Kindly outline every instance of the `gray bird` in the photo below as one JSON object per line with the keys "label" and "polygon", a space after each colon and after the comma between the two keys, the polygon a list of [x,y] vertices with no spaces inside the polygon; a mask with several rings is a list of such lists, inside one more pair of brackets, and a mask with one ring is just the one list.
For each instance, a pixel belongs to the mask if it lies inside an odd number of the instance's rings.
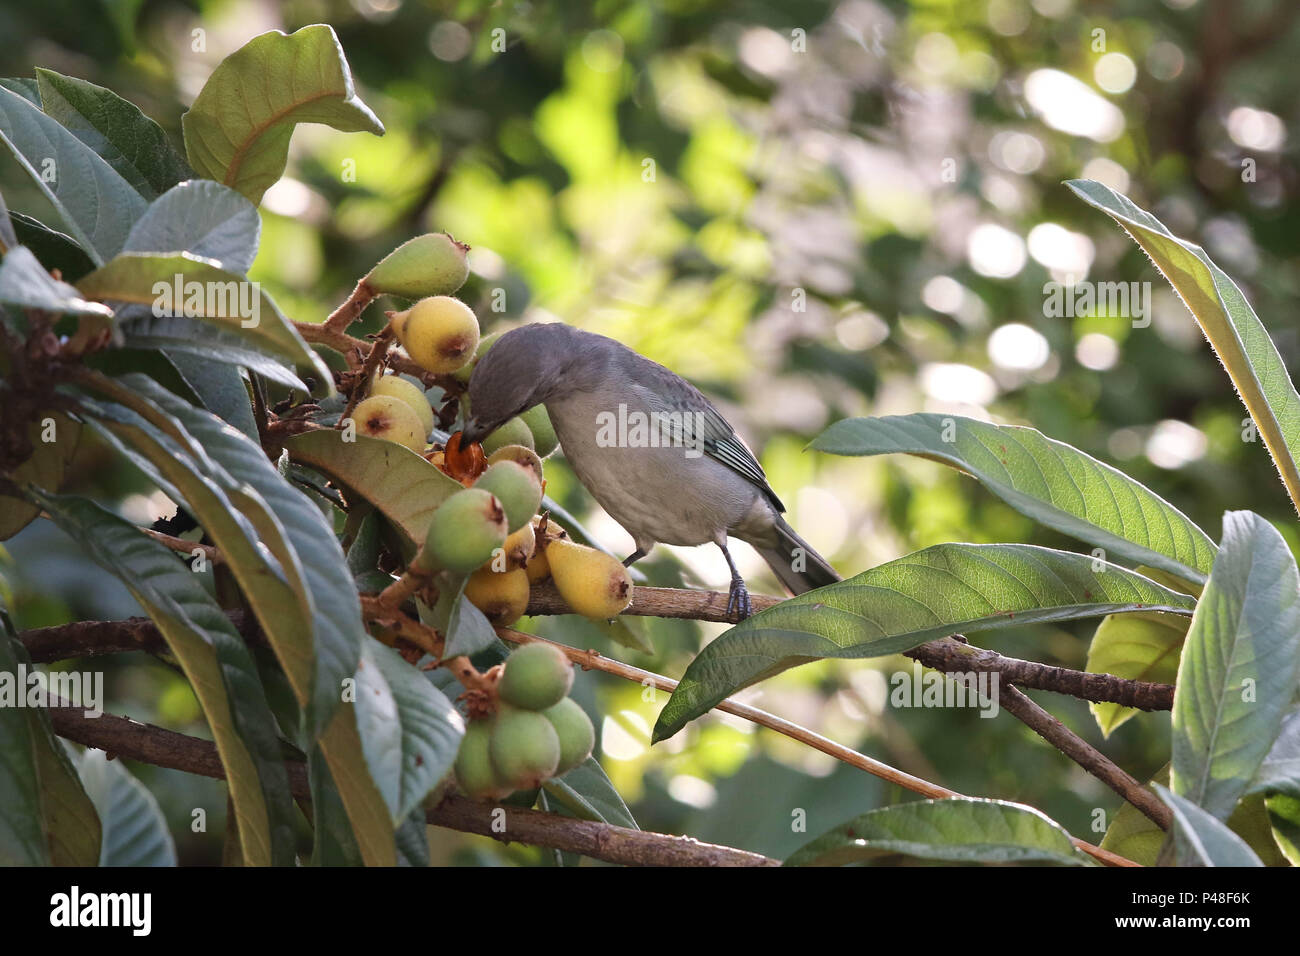
{"label": "gray bird", "polygon": [[462,441],[479,441],[508,420],[539,404],[545,404],[566,459],[590,494],[633,538],[637,549],[623,564],[631,565],[659,542],[690,547],[712,542],[720,548],[732,573],[727,615],[742,619],[751,613],[748,592],[727,548],[728,534],[754,546],[789,591],[799,593],[840,580],[834,569],[795,533],[782,516],[784,506],[768,484],[761,466],[733,429],[699,390],[670,370],[647,359],[612,339],[556,323],[527,325],[503,335],[477,363],[468,387],[470,417],[463,429]]}

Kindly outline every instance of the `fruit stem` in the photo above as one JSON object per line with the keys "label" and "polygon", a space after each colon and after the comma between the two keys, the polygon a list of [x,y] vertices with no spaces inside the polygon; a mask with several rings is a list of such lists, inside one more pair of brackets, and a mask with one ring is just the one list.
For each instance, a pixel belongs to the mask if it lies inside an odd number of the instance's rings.
{"label": "fruit stem", "polygon": [[413,563],[399,578],[380,592],[376,599],[381,604],[397,609],[418,591],[427,585],[431,579],[431,575]]}
{"label": "fruit stem", "polygon": [[376,291],[370,288],[364,276],[357,284],[350,296],[329,316],[323,324],[324,328],[331,332],[344,332],[359,316],[366,307],[377,295]]}
{"label": "fruit stem", "polygon": [[366,358],[349,398],[348,403],[339,419],[339,427],[352,416],[353,411],[369,390],[370,383],[376,371],[386,357],[395,334],[391,322],[376,336],[369,353]]}
{"label": "fruit stem", "polygon": [[366,595],[362,594],[361,599],[362,616],[366,621],[377,623],[393,631],[398,637],[415,645],[434,658],[439,658],[443,651],[444,642],[442,636],[434,629],[411,618],[396,608],[381,602],[378,596]]}

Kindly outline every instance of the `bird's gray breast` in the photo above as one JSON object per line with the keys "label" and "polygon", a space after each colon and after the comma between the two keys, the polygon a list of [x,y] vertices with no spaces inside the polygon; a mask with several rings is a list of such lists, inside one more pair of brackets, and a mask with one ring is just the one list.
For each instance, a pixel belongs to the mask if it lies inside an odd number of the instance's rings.
{"label": "bird's gray breast", "polygon": [[639,548],[646,549],[655,542],[677,545],[696,545],[718,540],[726,530],[744,521],[760,496],[760,490],[738,473],[705,454],[695,443],[669,444],[639,386],[625,383],[549,398],[546,405],[565,456],[581,482],[604,509],[633,536]]}

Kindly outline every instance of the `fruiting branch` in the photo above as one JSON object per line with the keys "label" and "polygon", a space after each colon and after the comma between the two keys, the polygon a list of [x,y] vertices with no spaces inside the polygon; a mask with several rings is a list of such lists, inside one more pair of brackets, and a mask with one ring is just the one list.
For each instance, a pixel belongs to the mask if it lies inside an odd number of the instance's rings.
{"label": "fruiting branch", "polygon": [[356,320],[378,293],[368,283],[364,276],[357,284],[350,296],[329,316],[323,324],[325,328],[332,332],[344,332]]}
{"label": "fruiting branch", "polygon": [[[83,656],[95,656],[139,650],[160,650],[167,646],[151,621],[146,618],[134,618],[122,621],[83,622],[25,631],[18,635],[36,664]],[[884,764],[788,720],[728,698],[714,708],[750,721],[805,744],[847,764],[929,798],[955,797],[961,794]],[[595,650],[582,650],[506,628],[498,628],[498,634],[506,641],[517,644],[540,641],[554,644],[570,659],[586,670],[597,670],[670,693],[677,687],[677,681],[598,654]],[[437,657],[441,652],[441,640],[436,631],[378,604],[373,596],[362,596],[363,613],[368,619],[390,613],[394,632],[413,642],[428,641],[431,633],[438,646],[427,651]],[[1075,847],[1108,865],[1133,866],[1138,864],[1073,837]],[[227,614],[247,641],[262,641],[254,621],[238,609]],[[463,659],[454,657],[443,663],[453,666]],[[158,762],[145,757],[137,757],[146,762]]]}
{"label": "fruiting branch", "polygon": [[[1147,711],[1171,710],[1174,690],[1172,685],[1131,680],[1107,674],[1096,674],[1003,656],[994,651],[970,645],[952,636],[921,645],[904,653],[926,666],[944,672],[997,672],[1004,683],[1060,693],[1088,701],[1114,703]],[[632,604],[622,614],[731,623],[726,614],[727,592],[637,586],[634,590]],[[533,587],[527,614],[548,615],[573,613],[553,585],[537,584]],[[764,595],[750,595],[755,614],[779,603],[785,599]]]}
{"label": "fruiting branch", "polygon": [[[493,837],[504,842],[515,842],[572,852],[608,862],[634,866],[778,866],[779,861],[734,848],[704,843],[691,838],[628,829],[603,823],[574,819],[539,811],[505,807],[449,795],[425,809],[427,824]],[[214,743],[107,713],[97,718],[87,718],[79,707],[55,706],[48,709],[57,734],[75,742],[136,761],[218,779],[225,779],[225,770]],[[306,766],[298,761],[286,761],[291,790],[301,802],[310,798]]]}
{"label": "fruiting branch", "polygon": [[390,324],[377,334],[361,368],[360,373],[352,390],[346,406],[339,419],[340,425],[351,417],[358,404],[365,396],[376,371],[384,364],[394,337],[394,332]]}
{"label": "fruiting branch", "polygon": [[[842,745],[810,730],[765,711],[728,698],[713,708],[740,717],[796,740],[847,764],[930,799],[939,799],[964,796],[957,792],[892,767]],[[679,682],[604,656],[593,650],[584,651],[540,637],[499,627],[498,634],[506,641],[517,644],[540,642],[552,644],[585,670],[598,670],[671,693]],[[1117,866],[1137,866],[1132,861],[1071,836],[1075,847],[1105,864]]]}

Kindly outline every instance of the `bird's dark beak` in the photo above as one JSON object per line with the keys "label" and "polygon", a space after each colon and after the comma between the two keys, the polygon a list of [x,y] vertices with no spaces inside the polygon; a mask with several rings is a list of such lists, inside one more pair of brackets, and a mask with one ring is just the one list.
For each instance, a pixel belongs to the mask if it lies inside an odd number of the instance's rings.
{"label": "bird's dark beak", "polygon": [[486,437],[489,431],[480,424],[477,419],[471,418],[464,426],[461,433],[461,441],[462,447],[467,444],[476,443],[481,443],[482,439]]}

